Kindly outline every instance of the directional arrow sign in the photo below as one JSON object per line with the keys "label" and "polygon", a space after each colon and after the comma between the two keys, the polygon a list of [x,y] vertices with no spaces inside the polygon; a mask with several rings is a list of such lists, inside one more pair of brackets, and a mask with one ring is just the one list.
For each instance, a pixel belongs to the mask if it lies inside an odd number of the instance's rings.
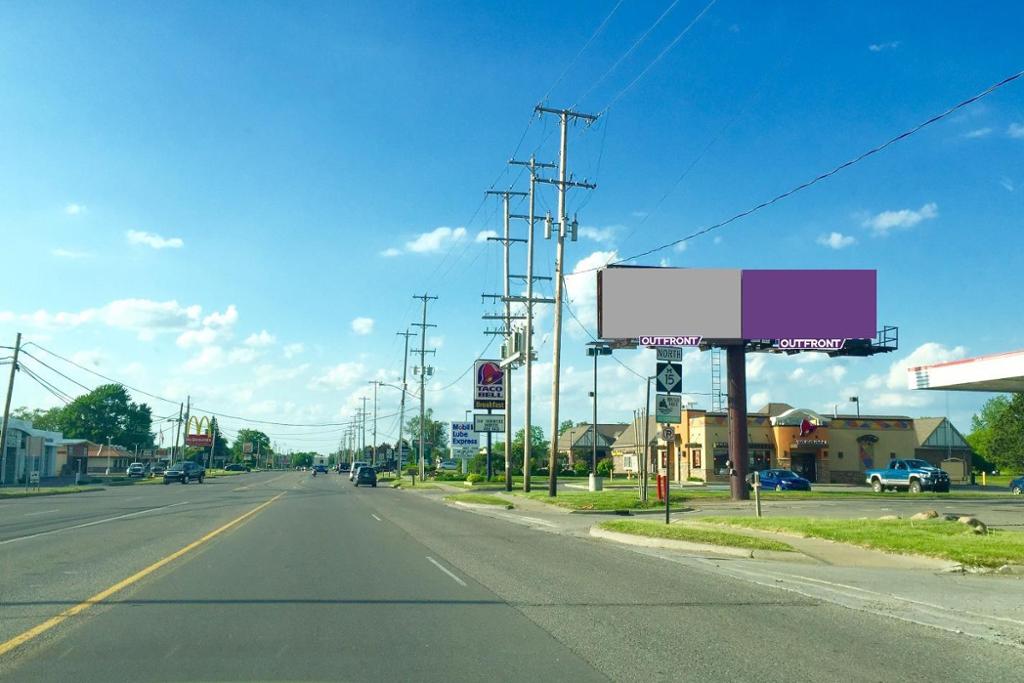
{"label": "directional arrow sign", "polygon": [[658,362],[656,375],[657,383],[657,391],[664,393],[677,393],[681,390],[682,374],[681,376],[682,367],[681,363],[662,362]]}

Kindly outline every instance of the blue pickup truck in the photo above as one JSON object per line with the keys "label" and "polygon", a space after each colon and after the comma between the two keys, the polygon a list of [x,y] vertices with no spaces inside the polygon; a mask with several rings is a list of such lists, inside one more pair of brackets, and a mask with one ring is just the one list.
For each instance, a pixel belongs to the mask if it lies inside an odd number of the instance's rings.
{"label": "blue pickup truck", "polygon": [[950,480],[948,474],[943,470],[923,460],[913,459],[895,459],[890,461],[886,468],[870,469],[865,472],[866,481],[877,494],[887,490],[906,490],[913,494],[926,490],[937,492],[950,492]]}

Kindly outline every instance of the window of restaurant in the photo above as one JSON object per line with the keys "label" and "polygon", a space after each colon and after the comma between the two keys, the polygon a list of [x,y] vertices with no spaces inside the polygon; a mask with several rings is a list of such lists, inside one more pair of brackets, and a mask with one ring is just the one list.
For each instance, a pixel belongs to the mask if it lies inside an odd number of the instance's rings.
{"label": "window of restaurant", "polygon": [[719,475],[729,475],[729,470],[728,461],[729,457],[728,450],[723,448],[715,448],[714,453],[714,474]]}
{"label": "window of restaurant", "polygon": [[693,449],[691,452],[691,465],[693,469],[699,469],[702,467],[701,454],[701,449]]}

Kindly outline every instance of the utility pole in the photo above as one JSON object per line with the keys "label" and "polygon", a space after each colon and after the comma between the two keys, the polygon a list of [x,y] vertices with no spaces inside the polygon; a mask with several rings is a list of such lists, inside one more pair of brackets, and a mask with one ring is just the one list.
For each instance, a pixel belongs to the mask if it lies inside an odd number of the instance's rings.
{"label": "utility pole", "polygon": [[374,392],[373,403],[374,407],[373,412],[373,431],[372,454],[372,463],[375,467],[377,464],[377,423],[378,387],[382,382],[378,380],[372,380],[367,383],[374,384]]}
{"label": "utility pole", "polygon": [[175,456],[180,455],[178,451],[178,442],[182,424],[182,419],[184,407],[184,403],[182,401],[179,405],[179,417],[178,417],[174,433],[174,439],[171,448],[171,456],[168,465],[175,463]]}
{"label": "utility pole", "polygon": [[[555,169],[558,165],[550,163],[538,163],[533,154],[528,161],[510,160],[509,164],[526,166],[530,173],[529,198],[529,207],[527,216],[511,216],[526,219],[528,228],[527,247],[527,266],[525,278],[527,290],[526,299],[526,323],[524,337],[524,372],[525,376],[524,387],[525,402],[524,411],[524,472],[528,472],[532,461],[532,375],[533,347],[533,304],[538,303],[554,303],[554,299],[535,299],[533,287],[534,281],[542,279],[551,279],[534,276],[533,264],[534,260],[534,229],[537,218],[535,209],[536,189],[539,169]],[[530,476],[524,476],[524,491],[530,491]],[[510,490],[510,480],[506,488]]]}
{"label": "utility pole", "polygon": [[407,391],[407,375],[409,348],[409,336],[415,336],[415,333],[410,333],[408,329],[404,332],[395,333],[404,337],[403,369],[402,382],[402,393],[400,403],[400,414],[398,444],[398,453],[396,457],[397,479],[401,480],[402,470],[403,438],[405,406]]}
{"label": "utility pole", "polygon": [[[511,454],[512,430],[511,399],[514,362],[505,363],[506,358],[513,354],[513,336],[510,294],[510,247],[512,243],[524,243],[528,240],[514,238],[510,237],[510,199],[514,196],[529,196],[524,192],[502,191],[488,191],[484,194],[501,196],[503,203],[503,237],[488,237],[489,240],[501,242],[503,246],[503,293],[500,297],[504,304],[504,314],[500,316],[484,315],[484,319],[502,319],[503,327],[497,330],[485,330],[485,334],[501,334],[505,340],[502,362],[505,373],[505,392],[504,411],[505,415],[504,446],[506,466],[505,471],[505,488],[510,491],[512,487],[511,470]],[[529,491],[529,469],[524,467],[524,482],[525,490]],[[486,298],[499,299],[498,295],[482,295]],[[488,449],[488,470],[490,470],[490,449]],[[488,442],[490,445],[490,433],[488,433]],[[516,316],[518,320],[524,316]]]}
{"label": "utility pole", "polygon": [[[0,485],[6,483],[7,440],[11,402],[13,393],[15,374],[18,369],[18,360],[20,352],[21,340],[21,332],[16,333],[16,339],[10,373],[7,393],[5,401],[2,422],[0,425]],[[26,482],[28,478],[26,474]]]}
{"label": "utility pole", "polygon": [[366,419],[368,415],[368,411],[366,409],[366,403],[369,399],[368,397],[364,396],[359,399],[362,403],[362,407],[359,411],[360,425],[360,460],[362,461],[366,453]]}
{"label": "utility pole", "polygon": [[187,395],[185,407],[184,422],[183,424],[181,449],[179,453],[182,457],[178,459],[184,459],[184,455],[187,438],[190,416],[190,395]]}
{"label": "utility pole", "polygon": [[425,353],[435,353],[435,350],[427,350],[425,346],[427,329],[436,325],[427,323],[427,308],[429,301],[439,299],[426,293],[423,295],[414,295],[413,298],[422,300],[422,323],[412,323],[421,329],[420,334],[421,339],[419,372],[420,378],[420,406],[419,435],[419,461],[420,479],[423,480],[425,473],[424,427],[425,423],[425,378],[433,373],[433,368],[425,365]]}
{"label": "utility pole", "polygon": [[[557,496],[557,447],[559,408],[560,365],[562,320],[564,249],[565,236],[569,228],[566,207],[566,192],[569,187],[579,187],[593,190],[597,185],[584,182],[578,183],[567,179],[567,132],[569,119],[582,120],[591,123],[596,120],[597,116],[575,112],[567,109],[553,109],[538,105],[535,109],[537,113],[557,114],[560,122],[559,180],[542,179],[540,181],[556,185],[558,192],[558,218],[559,224],[555,268],[555,300],[553,346],[552,409],[549,467],[548,496]],[[571,230],[572,241],[577,239],[577,222],[574,218]]]}

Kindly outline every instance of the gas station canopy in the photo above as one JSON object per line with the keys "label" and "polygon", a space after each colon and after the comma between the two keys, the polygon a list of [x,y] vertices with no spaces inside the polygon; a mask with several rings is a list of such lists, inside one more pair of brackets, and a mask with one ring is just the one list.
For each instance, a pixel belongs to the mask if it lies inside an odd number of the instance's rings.
{"label": "gas station canopy", "polygon": [[1016,351],[911,368],[907,369],[909,389],[1006,392],[1024,393],[1024,350]]}

